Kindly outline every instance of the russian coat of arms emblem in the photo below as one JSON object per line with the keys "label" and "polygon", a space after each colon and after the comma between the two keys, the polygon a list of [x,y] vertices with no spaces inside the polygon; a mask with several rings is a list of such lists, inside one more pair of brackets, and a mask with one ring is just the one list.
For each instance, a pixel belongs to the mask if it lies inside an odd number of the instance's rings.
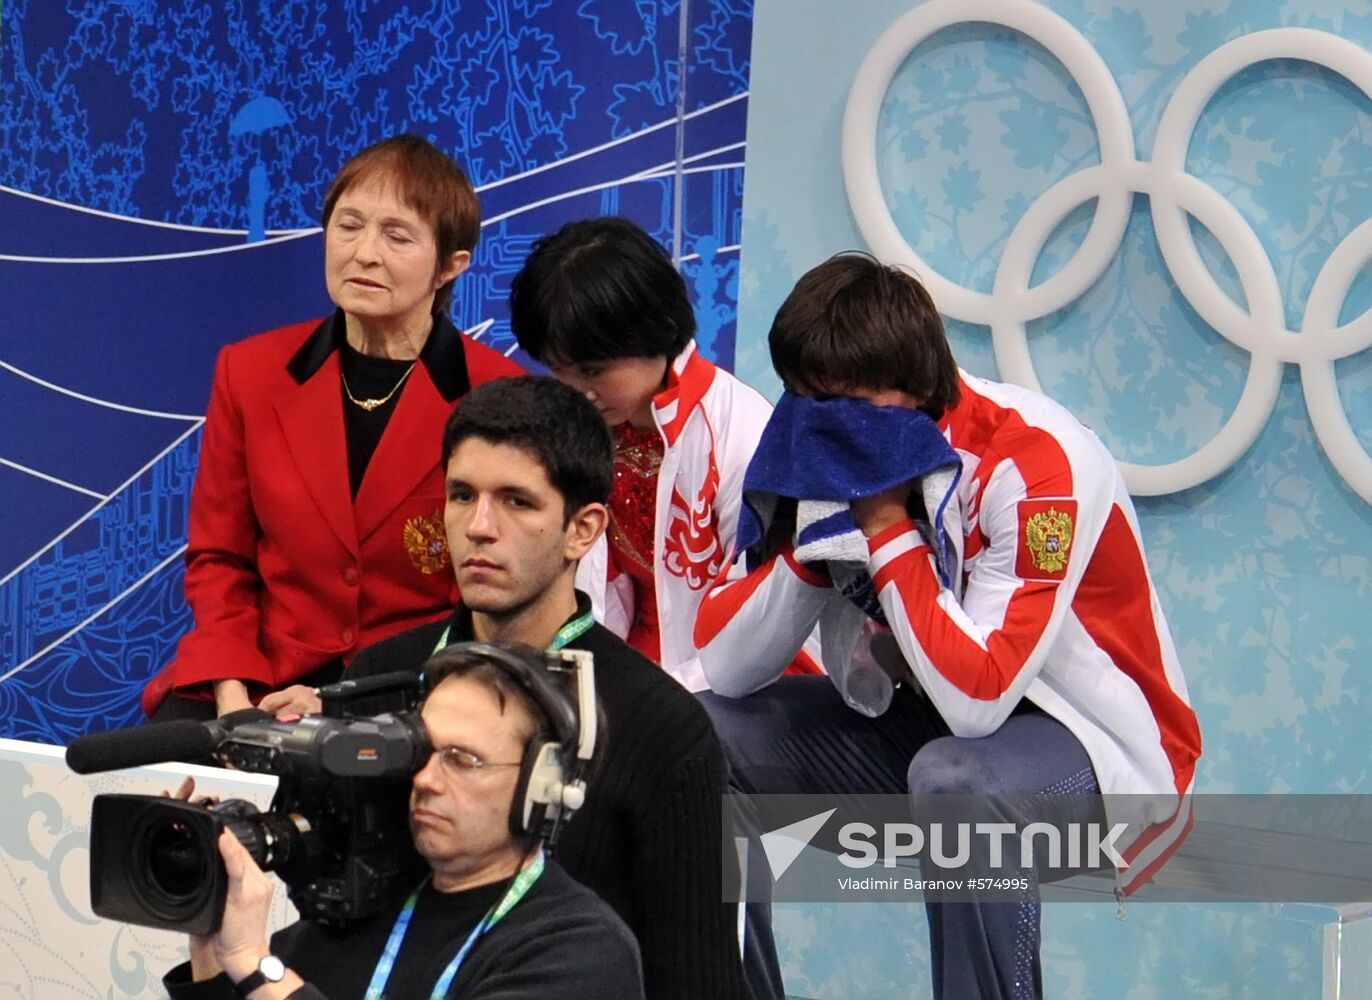
{"label": "russian coat of arms emblem", "polygon": [[444,571],[449,565],[445,530],[441,512],[427,517],[421,516],[409,518],[403,527],[403,544],[415,567],[425,574],[432,574]]}
{"label": "russian coat of arms emblem", "polygon": [[1036,513],[1026,519],[1024,543],[1029,551],[1032,563],[1035,568],[1047,574],[1057,574],[1064,570],[1068,561],[1068,554],[1073,538],[1073,523],[1071,515],[1050,506],[1047,510]]}

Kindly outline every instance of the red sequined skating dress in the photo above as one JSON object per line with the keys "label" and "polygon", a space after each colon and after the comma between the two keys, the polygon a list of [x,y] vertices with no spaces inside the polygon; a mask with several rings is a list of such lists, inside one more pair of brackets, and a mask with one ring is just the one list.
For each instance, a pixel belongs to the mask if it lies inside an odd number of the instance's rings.
{"label": "red sequined skating dress", "polygon": [[661,651],[654,574],[655,559],[654,542],[657,481],[665,446],[656,427],[640,431],[626,422],[613,428],[616,450],[614,466],[614,478],[609,507],[608,541],[614,566],[629,576],[633,586],[635,615],[626,639],[629,644],[655,662],[660,662]]}

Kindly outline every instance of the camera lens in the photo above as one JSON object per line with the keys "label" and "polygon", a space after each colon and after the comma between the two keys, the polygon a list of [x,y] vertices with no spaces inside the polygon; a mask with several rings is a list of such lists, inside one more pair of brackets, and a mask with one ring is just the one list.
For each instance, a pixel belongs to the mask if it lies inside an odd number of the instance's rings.
{"label": "camera lens", "polygon": [[172,820],[153,832],[147,842],[147,871],[154,885],[171,901],[184,899],[197,893],[206,882],[209,874],[208,862],[203,845],[189,825],[181,820]]}

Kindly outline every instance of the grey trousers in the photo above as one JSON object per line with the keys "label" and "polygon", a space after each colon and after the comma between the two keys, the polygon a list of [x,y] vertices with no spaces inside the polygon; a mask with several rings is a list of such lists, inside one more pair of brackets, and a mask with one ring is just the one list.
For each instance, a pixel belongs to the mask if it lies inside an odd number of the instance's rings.
{"label": "grey trousers", "polygon": [[[1032,822],[1097,821],[1102,817],[1095,774],[1084,748],[1065,726],[1025,701],[995,733],[977,740],[952,736],[930,701],[902,687],[886,714],[872,720],[849,709],[826,677],[787,677],[745,699],[729,699],[707,692],[698,696],[714,722],[731,766],[731,788],[745,794],[902,794],[912,796],[912,808],[918,811],[921,796],[951,794],[982,797],[997,819],[1013,822],[1020,828]],[[1041,997],[1039,884],[1034,877],[1016,901],[946,902],[927,897],[934,996],[951,1000]],[[785,996],[770,930],[770,904],[748,904],[745,959],[758,1000]]]}

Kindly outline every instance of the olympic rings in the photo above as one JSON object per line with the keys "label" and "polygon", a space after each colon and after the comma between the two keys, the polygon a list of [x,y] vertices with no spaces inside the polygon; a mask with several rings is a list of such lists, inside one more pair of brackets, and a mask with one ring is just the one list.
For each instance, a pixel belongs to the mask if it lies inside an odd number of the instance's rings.
{"label": "olympic rings", "polygon": [[[1336,35],[1310,29],[1282,28],[1257,32],[1228,42],[1206,56],[1183,78],[1161,116],[1151,161],[1136,158],[1129,113],[1121,92],[1100,55],[1075,27],[1045,7],[1022,0],[931,0],[895,21],[870,49],[850,88],[842,129],[843,176],[850,206],[861,234],[878,258],[917,270],[941,310],[953,318],[990,327],[997,366],[1005,379],[1039,390],[1029,351],[1026,324],[1061,309],[1085,293],[1100,277],[1121,246],[1135,193],[1147,194],[1163,261],[1186,302],[1221,336],[1250,354],[1248,375],[1238,403],[1215,437],[1186,458],[1160,465],[1120,464],[1131,493],[1162,496],[1204,483],[1233,465],[1258,437],[1276,405],[1285,363],[1298,364],[1306,403],[1316,435],[1338,473],[1366,501],[1372,504],[1372,458],[1358,440],[1338,395],[1334,363],[1372,346],[1372,309],[1340,327],[1337,319],[1354,278],[1372,257],[1372,218],[1355,227],[1333,250],[1314,281],[1299,331],[1288,330],[1277,274],[1256,233],[1227,198],[1185,170],[1185,156],[1201,114],[1220,86],[1250,65],[1273,59],[1293,59],[1318,64],[1348,79],[1372,100],[1372,54]],[[897,228],[882,194],[876,155],[878,120],[883,99],[903,61],[920,43],[944,28],[972,21],[1007,27],[1037,41],[1062,64],[1082,93],[1099,135],[1100,162],[1055,183],[1028,208],[1007,239],[990,293],[976,291],[944,277],[917,254]],[[1029,287],[1032,269],[1054,229],[1071,211],[1096,198],[1095,214],[1085,238],[1069,261],[1039,286]],[[1225,294],[1203,262],[1188,225],[1192,215],[1218,240],[1235,266],[1247,306],[1246,310]]]}

